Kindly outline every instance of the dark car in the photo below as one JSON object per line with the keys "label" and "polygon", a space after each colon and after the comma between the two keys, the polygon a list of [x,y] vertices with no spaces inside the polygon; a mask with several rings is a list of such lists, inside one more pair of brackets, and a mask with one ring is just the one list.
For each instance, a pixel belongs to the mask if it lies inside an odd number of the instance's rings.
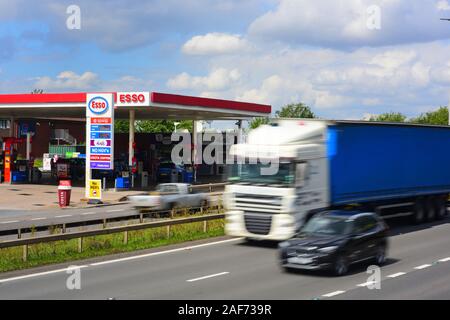
{"label": "dark car", "polygon": [[170,161],[163,161],[159,164],[158,171],[158,181],[161,182],[171,182],[171,179],[172,171],[176,171],[178,178],[177,176],[177,181],[183,181],[183,175],[185,171],[186,170],[182,167],[184,166],[177,165]]}
{"label": "dark car", "polygon": [[335,210],[322,212],[311,218],[294,238],[279,244],[280,257],[282,266],[287,272],[291,269],[318,270],[330,270],[336,275],[344,275],[348,270],[350,265],[359,262],[371,260],[378,265],[385,263],[388,244],[388,227],[380,217],[374,213],[366,213]]}

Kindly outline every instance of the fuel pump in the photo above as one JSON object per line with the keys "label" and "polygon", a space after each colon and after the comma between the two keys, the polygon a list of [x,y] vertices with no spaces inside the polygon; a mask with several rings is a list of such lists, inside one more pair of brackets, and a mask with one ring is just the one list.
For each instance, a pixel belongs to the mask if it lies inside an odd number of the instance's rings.
{"label": "fuel pump", "polygon": [[14,145],[19,143],[23,143],[25,140],[24,138],[4,137],[3,140],[4,168],[3,167],[4,175],[4,181],[10,183],[12,178],[11,174],[14,169],[14,159],[18,155],[14,154]]}

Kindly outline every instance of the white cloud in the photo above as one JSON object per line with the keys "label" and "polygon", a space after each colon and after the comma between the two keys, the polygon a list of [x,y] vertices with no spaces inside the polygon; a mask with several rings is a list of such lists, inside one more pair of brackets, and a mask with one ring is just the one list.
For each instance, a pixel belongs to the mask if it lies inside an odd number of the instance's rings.
{"label": "white cloud", "polygon": [[241,77],[241,75],[237,69],[216,68],[208,75],[203,77],[197,76],[192,76],[185,72],[181,73],[167,81],[167,86],[172,89],[181,90],[189,89],[208,90],[223,90],[229,88],[233,84],[237,83]]}
{"label": "white cloud", "polygon": [[86,90],[95,87],[98,80],[98,76],[94,73],[89,71],[82,73],[84,74],[79,75],[72,71],[64,71],[60,73],[53,79],[47,76],[39,77],[35,84],[35,87],[47,91],[72,90]]}
{"label": "white cloud", "polygon": [[[363,46],[379,46],[419,42],[425,42],[450,38],[450,28],[439,20],[442,8],[447,8],[446,4],[434,1],[434,5],[430,5],[430,1],[372,0],[344,0],[322,1],[296,0],[280,0],[277,7],[256,19],[249,27],[249,33],[251,38],[275,41],[281,41],[291,44],[341,48],[355,48]],[[367,9],[374,5],[378,6],[380,15],[380,28],[368,28],[367,23],[374,16]]]}
{"label": "white cloud", "polygon": [[320,109],[341,106],[345,103],[350,101],[350,99],[339,95],[334,94],[328,91],[316,89],[308,82],[298,78],[292,80],[292,75],[284,75],[283,77],[278,75],[272,75],[264,80],[259,88],[255,88],[245,91],[241,95],[236,97],[237,100],[243,101],[263,103],[278,105],[301,101]]}
{"label": "white cloud", "polygon": [[436,3],[436,8],[441,11],[446,11],[450,10],[450,5],[447,0],[440,0],[442,1],[438,1],[437,5]]}
{"label": "white cloud", "polygon": [[201,55],[222,54],[235,53],[243,50],[247,47],[246,41],[242,39],[240,35],[234,35],[222,33],[209,33],[205,35],[194,36],[183,45],[182,49],[183,53],[191,55]]}
{"label": "white cloud", "polygon": [[416,53],[412,50],[407,51],[401,50],[393,50],[391,51],[387,51],[380,54],[375,55],[369,63],[369,64],[373,64],[385,68],[391,69],[395,69],[410,62],[416,57]]}
{"label": "white cloud", "polygon": [[[275,111],[285,104],[300,101],[310,105],[319,116],[331,118],[361,118],[365,113],[375,114],[392,111],[404,113],[408,116],[415,116],[424,110],[447,103],[450,91],[450,45],[442,42],[370,48],[365,47],[357,50],[347,51],[313,48],[291,47],[272,43],[270,47],[256,43],[253,51],[231,56],[226,55],[212,57],[207,60],[211,70],[205,75],[195,77],[183,72],[166,83],[171,89],[188,90],[189,94],[197,94],[210,97],[271,104]],[[212,74],[218,70],[234,70],[239,70],[240,77],[238,81],[228,81],[226,85],[216,86],[208,83]]]}

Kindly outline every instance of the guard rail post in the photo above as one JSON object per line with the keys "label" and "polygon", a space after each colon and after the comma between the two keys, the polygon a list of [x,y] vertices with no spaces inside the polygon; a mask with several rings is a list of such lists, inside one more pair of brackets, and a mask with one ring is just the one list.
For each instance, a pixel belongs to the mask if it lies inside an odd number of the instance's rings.
{"label": "guard rail post", "polygon": [[28,254],[28,245],[26,244],[22,246],[22,258],[23,262],[27,262]]}

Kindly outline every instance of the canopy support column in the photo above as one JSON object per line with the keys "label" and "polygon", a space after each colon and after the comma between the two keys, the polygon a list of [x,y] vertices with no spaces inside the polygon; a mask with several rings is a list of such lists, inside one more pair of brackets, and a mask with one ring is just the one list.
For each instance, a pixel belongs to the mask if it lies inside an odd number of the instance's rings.
{"label": "canopy support column", "polygon": [[[134,151],[135,131],[135,110],[130,110],[129,113],[129,160],[128,162],[130,169],[133,168],[134,163],[133,162],[134,156]],[[134,175],[135,174],[131,173],[131,186],[133,189],[134,185]]]}

